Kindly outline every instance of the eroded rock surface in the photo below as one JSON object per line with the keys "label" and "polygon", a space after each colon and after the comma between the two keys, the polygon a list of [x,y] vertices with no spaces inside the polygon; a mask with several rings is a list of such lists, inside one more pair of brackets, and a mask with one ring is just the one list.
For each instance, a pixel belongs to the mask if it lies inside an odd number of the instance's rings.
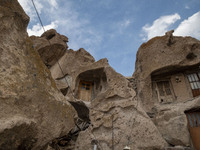
{"label": "eroded rock surface", "polygon": [[56,30],[52,29],[50,30],[49,30],[44,33],[39,37],[33,36],[30,37],[33,43],[33,45],[34,49],[38,51],[39,54],[46,66],[50,67],[49,68],[55,64],[65,53],[68,47],[67,42],[68,42],[68,38],[67,37],[56,32]]}
{"label": "eroded rock surface", "polygon": [[[128,86],[128,80],[119,74],[117,74],[111,67],[106,67],[105,70],[107,77],[108,84],[108,88],[103,92],[98,95],[91,103],[90,110],[90,117],[92,126],[91,126],[85,131],[79,134],[75,149],[79,150],[83,149],[84,150],[92,149],[94,145],[90,143],[94,140],[98,140],[98,148],[108,150],[112,149],[113,144],[116,149],[123,149],[127,144],[133,149],[150,149],[160,149],[164,148],[167,144],[162,137],[155,126],[151,121],[149,117],[147,116],[139,102],[137,100],[136,95],[133,89]],[[114,138],[114,143],[112,143],[112,135]]]}
{"label": "eroded rock surface", "polygon": [[187,147],[191,145],[191,141],[189,132],[188,131],[188,122],[186,117],[185,112],[192,109],[199,109],[200,107],[200,97],[197,98],[183,103],[172,104],[166,105],[157,105],[153,108],[156,110],[156,116],[153,120],[157,127],[160,132],[169,144],[174,145]]}
{"label": "eroded rock surface", "polygon": [[[107,59],[102,59],[96,62],[90,54],[83,49],[77,51],[69,50],[59,61],[59,63],[63,69],[64,77],[57,63],[51,68],[51,72],[54,79],[60,82],[67,83],[70,87],[67,92],[66,96],[74,95],[75,99],[71,98],[76,105],[76,99],[83,101],[90,111],[89,117],[91,121],[88,129],[80,132],[75,144],[75,150],[92,150],[94,146],[93,144],[94,140],[98,140],[98,148],[108,150],[112,149],[112,133],[114,133],[114,144],[116,149],[123,149],[128,144],[133,149],[144,149],[142,150],[151,149],[161,149],[168,145],[167,144],[160,134],[156,127],[143,109],[141,104],[137,99],[136,94],[132,87],[130,82],[124,77],[113,70],[109,65]],[[81,82],[91,84],[92,90],[90,99],[84,99],[80,93]]]}
{"label": "eroded rock surface", "polygon": [[[182,37],[172,36],[172,32],[168,32],[165,36],[153,38],[147,42],[142,44],[139,49],[137,53],[137,58],[135,68],[134,77],[137,81],[137,87],[138,97],[142,102],[144,106],[146,111],[151,111],[151,108],[159,101],[153,98],[152,85],[152,78],[159,76],[163,76],[172,75],[178,73],[182,73],[183,71],[193,67],[195,65],[199,66],[200,62],[200,41],[195,39],[191,37]],[[180,98],[180,101],[191,99],[187,95]],[[170,45],[167,43],[171,43]]]}
{"label": "eroded rock surface", "polygon": [[163,137],[170,145],[175,146],[188,146],[192,148],[191,136],[188,129],[187,113],[186,112],[187,109],[193,109],[200,105],[200,101],[199,96],[200,94],[198,86],[195,84],[199,84],[199,80],[200,52],[200,41],[195,39],[191,37],[181,37],[173,36],[173,31],[169,31],[164,36],[160,37],[156,37],[141,45],[137,53],[137,57],[135,69],[134,77],[137,83],[137,97],[142,103],[147,114],[151,117],[155,124],[158,128]]}
{"label": "eroded rock surface", "polygon": [[167,32],[165,36],[159,37],[155,37],[146,43],[142,44],[137,54],[136,71],[133,77],[126,78],[116,72],[110,66],[107,59],[102,59],[96,62],[94,58],[85,50],[81,47],[78,51],[70,50],[66,51],[67,47],[68,38],[59,34],[53,29],[46,32],[40,37],[36,37],[32,36],[31,39],[27,36],[26,29],[29,19],[20,6],[17,1],[7,0],[0,0],[0,19],[3,24],[0,27],[0,80],[0,99],[1,103],[0,108],[0,150],[30,149],[55,150],[59,149],[66,150],[92,150],[95,143],[99,149],[109,150],[113,148],[120,150],[127,146],[135,150],[155,150],[190,149],[192,146],[190,137],[187,126],[188,126],[186,114],[192,110],[200,110],[200,99],[198,96],[198,91],[191,89],[189,80],[195,76],[199,71],[200,59],[200,42],[194,38],[188,37],[174,37],[171,31]]}
{"label": "eroded rock surface", "polygon": [[67,134],[74,126],[74,119],[73,117],[76,113],[72,106],[67,102],[62,94],[58,91],[49,71],[41,60],[39,55],[32,47],[32,43],[27,34],[26,28],[30,18],[25,14],[23,10],[16,0],[0,0],[0,19],[1,23],[0,30],[0,93],[0,150],[34,149],[33,150],[45,149],[45,145],[54,138]]}
{"label": "eroded rock surface", "polygon": [[[95,60],[85,49],[81,48],[77,51],[75,51],[71,49],[66,52],[59,60],[50,70],[53,78],[55,79],[57,86],[63,93],[65,96],[68,92],[69,94],[69,90],[74,93],[76,82],[77,77],[80,73],[85,71],[89,69],[87,67],[95,62]],[[102,60],[101,62],[100,60],[100,66],[101,64]],[[71,89],[67,89],[69,88],[69,85]],[[99,66],[95,67],[98,68],[98,67]],[[61,69],[60,67],[61,65]],[[92,68],[91,69],[92,71]]]}

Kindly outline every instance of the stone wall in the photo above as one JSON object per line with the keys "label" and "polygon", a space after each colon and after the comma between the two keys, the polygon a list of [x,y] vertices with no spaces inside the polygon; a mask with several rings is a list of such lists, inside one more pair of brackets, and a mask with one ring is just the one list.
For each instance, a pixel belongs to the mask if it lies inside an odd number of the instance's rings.
{"label": "stone wall", "polygon": [[76,113],[72,106],[68,103],[56,87],[56,84],[51,76],[50,72],[41,60],[39,55],[33,48],[33,44],[26,31],[26,28],[29,21],[29,17],[25,13],[19,4],[16,0],[0,0],[0,23],[1,21],[0,30],[0,96],[0,150],[6,150],[30,149],[34,150],[45,149],[45,147],[49,142],[55,138],[69,133],[69,132],[74,126],[74,116]]}

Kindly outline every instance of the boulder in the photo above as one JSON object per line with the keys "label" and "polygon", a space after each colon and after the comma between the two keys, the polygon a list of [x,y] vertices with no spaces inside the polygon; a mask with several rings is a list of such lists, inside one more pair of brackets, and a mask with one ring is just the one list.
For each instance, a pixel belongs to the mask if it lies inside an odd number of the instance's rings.
{"label": "boulder", "polygon": [[[192,147],[191,141],[191,137],[189,133],[188,128],[187,118],[185,112],[188,109],[193,109],[199,105],[200,101],[199,97],[200,93],[198,88],[194,88],[190,78],[192,76],[198,76],[199,72],[200,60],[200,41],[191,37],[183,37],[173,36],[173,30],[166,33],[165,36],[157,37],[153,38],[147,42],[142,44],[139,49],[137,53],[137,57],[136,61],[135,70],[133,77],[136,81],[137,97],[142,103],[144,109],[147,113],[152,119],[165,140],[171,145],[176,146],[186,146]],[[198,79],[194,82],[198,84]]]}
{"label": "boulder", "polygon": [[[75,51],[71,49],[67,51],[66,52],[59,60],[54,66],[52,66],[50,70],[53,78],[55,79],[58,89],[60,89],[65,96],[69,90],[68,88],[70,87],[72,91],[75,90],[76,79],[78,75],[88,69],[87,67],[94,63],[95,61],[94,57],[88,53],[85,49],[81,48],[77,51]],[[103,62],[105,61],[100,61],[100,63]]]}
{"label": "boulder", "polygon": [[200,110],[200,97],[198,97],[193,100],[185,102],[186,103],[180,103],[165,105],[156,105],[154,108],[155,112],[156,110],[156,115],[154,119],[153,117],[153,120],[158,129],[163,136],[170,145],[175,145],[189,147],[191,144],[190,133],[189,135],[188,128],[188,123],[187,118],[185,112],[187,111],[195,108],[195,109],[199,108]]}
{"label": "boulder", "polygon": [[[169,31],[171,32],[167,32],[165,36],[157,37],[153,38],[147,42],[142,44],[139,49],[137,53],[136,59],[135,70],[133,76],[137,82],[137,89],[138,97],[142,102],[146,111],[151,112],[151,110],[158,101],[156,98],[154,98],[152,87],[153,83],[153,78],[159,76],[163,76],[167,75],[170,76],[177,73],[180,73],[191,68],[196,65],[198,69],[200,62],[200,41],[191,37],[180,37],[172,35],[173,31]],[[184,101],[188,100],[192,98],[192,96],[182,95],[187,92],[183,90],[175,92],[175,98],[177,95],[177,101]],[[183,84],[185,82],[179,82],[179,84]],[[177,74],[174,78],[180,76]],[[173,89],[176,90],[176,88]],[[178,93],[183,93],[181,94]],[[179,97],[180,94],[180,99]]]}
{"label": "boulder", "polygon": [[107,78],[107,85],[104,91],[101,91],[91,102],[90,107],[89,105],[90,112],[91,126],[83,132],[81,132],[77,139],[75,149],[78,150],[92,150],[94,146],[93,141],[97,141],[97,145],[99,149],[110,150],[113,146],[117,149],[123,149],[127,145],[136,150],[146,150],[163,149],[167,144],[160,134],[156,127],[143,109],[141,103],[137,99],[135,91],[129,86],[129,82],[126,78],[119,74],[114,71],[109,65],[103,67]]}
{"label": "boulder", "polygon": [[[123,149],[127,144],[133,149],[144,150],[163,149],[167,144],[149,117],[143,109],[141,103],[137,99],[136,94],[129,81],[134,82],[133,79],[127,79],[110,67],[107,59],[102,59],[96,62],[90,54],[83,49],[79,49],[78,51],[70,50],[58,61],[64,73],[64,77],[57,64],[53,65],[50,70],[54,79],[60,82],[61,81],[67,83],[70,87],[66,95],[70,97],[71,102],[77,109],[79,117],[83,118],[82,114],[87,114],[87,110],[83,108],[83,105],[78,104],[80,100],[85,103],[84,107],[88,107],[89,113],[90,126],[85,130],[80,132],[75,143],[74,150],[92,150],[96,141],[99,149],[110,150],[112,147],[112,134],[114,138],[114,144],[116,149]],[[80,94],[80,85],[81,81],[92,83],[92,91],[91,98],[86,100],[81,99]],[[81,111],[85,112],[80,113]]]}
{"label": "boulder", "polygon": [[[76,72],[80,70],[78,69],[85,67],[94,63],[95,61],[94,57],[85,50],[86,49],[80,48],[79,50],[75,51],[71,49],[67,51],[66,52],[58,61],[64,73],[64,75],[70,74],[72,77],[75,71]],[[50,70],[53,78],[56,79],[58,79],[63,77],[63,74],[58,64],[55,64]]]}
{"label": "boulder", "polygon": [[56,30],[52,29],[51,29],[43,33],[40,37],[34,36],[32,36],[30,37],[33,43],[33,46],[36,51],[38,51],[38,52],[44,63],[49,68],[55,64],[65,53],[68,47],[67,42],[68,42],[68,38],[67,37],[56,32]]}
{"label": "boulder", "polygon": [[0,19],[1,23],[0,30],[0,84],[0,103],[1,101],[0,110],[0,150],[6,150],[28,149],[37,150],[44,149],[48,142],[57,137],[67,134],[74,126],[74,119],[75,111],[71,105],[66,100],[59,90],[56,87],[56,85],[49,71],[41,60],[39,55],[33,48],[33,44],[26,31],[26,28],[29,21],[29,17],[25,13],[19,4],[16,0],[0,0]]}

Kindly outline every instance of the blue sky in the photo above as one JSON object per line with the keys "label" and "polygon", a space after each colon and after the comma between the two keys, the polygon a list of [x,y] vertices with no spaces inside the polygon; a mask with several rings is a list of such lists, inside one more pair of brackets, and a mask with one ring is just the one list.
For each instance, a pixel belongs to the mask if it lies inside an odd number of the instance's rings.
{"label": "blue sky", "polygon": [[[126,76],[131,76],[134,72],[136,56],[137,51],[140,45],[155,36],[164,35],[166,31],[174,29],[175,30],[174,35],[183,36],[191,36],[200,40],[200,0],[34,0],[46,30],[53,28],[57,30],[57,32],[66,36],[69,38],[69,48],[76,50],[83,48],[92,54],[96,60],[107,58],[111,66],[118,72]],[[31,35],[35,35],[40,36],[43,32],[35,12],[32,5],[31,0],[18,0],[26,12],[30,17],[30,21],[27,32]]]}

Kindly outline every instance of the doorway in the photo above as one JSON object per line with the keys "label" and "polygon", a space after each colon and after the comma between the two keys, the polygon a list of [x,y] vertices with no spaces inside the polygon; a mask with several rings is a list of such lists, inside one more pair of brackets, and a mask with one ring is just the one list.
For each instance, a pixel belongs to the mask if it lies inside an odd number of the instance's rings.
{"label": "doorway", "polygon": [[80,81],[79,85],[78,94],[78,98],[85,101],[90,101],[91,99],[93,83],[92,82],[84,81]]}
{"label": "doorway", "polygon": [[196,150],[200,150],[200,110],[196,110],[192,111],[186,112],[186,114],[188,122],[188,127],[191,137],[193,145]]}

